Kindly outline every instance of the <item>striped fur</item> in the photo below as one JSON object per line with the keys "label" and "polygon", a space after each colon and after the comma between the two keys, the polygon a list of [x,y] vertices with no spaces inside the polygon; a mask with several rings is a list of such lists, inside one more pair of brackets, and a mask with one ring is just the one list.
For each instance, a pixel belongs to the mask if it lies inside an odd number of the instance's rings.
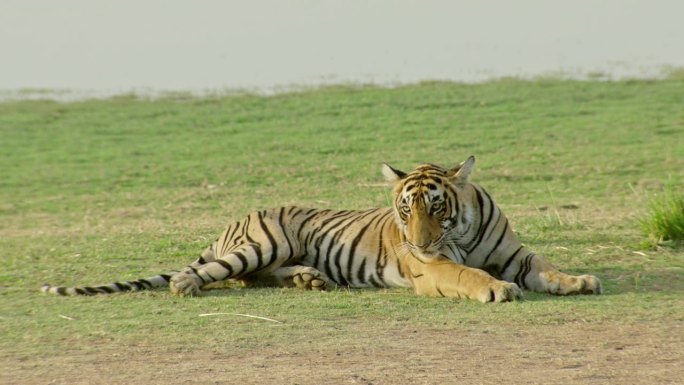
{"label": "striped fur", "polygon": [[467,180],[475,162],[471,157],[453,170],[426,163],[406,174],[385,164],[382,170],[387,180],[393,184],[393,204],[391,208],[381,208],[362,211],[346,211],[285,207],[255,212],[228,227],[193,263],[180,271],[137,280],[92,287],[53,287],[45,284],[43,292],[65,295],[84,295],[156,288],[169,285],[172,292],[179,295],[198,295],[201,289],[216,282],[235,280],[248,285],[268,285],[321,290],[331,286],[366,287],[411,287],[420,295],[472,298],[484,302],[509,301],[523,297],[520,288],[563,295],[601,293],[601,283],[594,275],[572,276],[560,272],[542,257],[529,250],[518,241],[506,217],[483,188]]}

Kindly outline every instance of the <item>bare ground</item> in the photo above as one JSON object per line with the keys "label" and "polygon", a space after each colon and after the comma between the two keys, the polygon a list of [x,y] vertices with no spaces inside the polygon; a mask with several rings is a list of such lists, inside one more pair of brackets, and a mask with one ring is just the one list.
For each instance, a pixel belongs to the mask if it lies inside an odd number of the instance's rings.
{"label": "bare ground", "polygon": [[502,328],[469,326],[461,329],[420,329],[413,327],[392,326],[363,331],[334,339],[335,343],[322,343],[318,341],[293,341],[291,345],[256,349],[241,348],[234,350],[227,348],[208,350],[192,345],[192,336],[187,336],[189,346],[184,349],[169,350],[159,346],[120,344],[113,341],[86,346],[66,346],[63,356],[23,357],[19,354],[4,354],[0,363],[0,383],[5,384],[252,384],[474,384],[519,384],[681,384],[684,377],[684,329],[682,320],[622,324],[617,320],[593,324],[580,321],[562,325],[526,326],[519,330]]}

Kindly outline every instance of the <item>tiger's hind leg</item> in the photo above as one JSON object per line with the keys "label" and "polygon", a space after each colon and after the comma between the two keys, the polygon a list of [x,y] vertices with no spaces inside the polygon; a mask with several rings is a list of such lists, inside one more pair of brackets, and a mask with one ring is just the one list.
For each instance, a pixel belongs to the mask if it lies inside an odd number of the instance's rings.
{"label": "tiger's hind leg", "polygon": [[539,292],[543,292],[559,295],[594,294],[601,294],[603,290],[600,280],[596,277],[592,275],[583,275],[575,276],[561,272],[543,257],[530,252],[525,248],[521,248],[517,253],[510,258],[510,264],[503,269],[502,275],[505,280],[516,283],[524,288]]}
{"label": "tiger's hind leg", "polygon": [[172,276],[170,282],[170,289],[173,294],[181,296],[198,296],[204,286],[229,279],[239,279],[257,271],[264,273],[271,272],[279,267],[284,261],[283,257],[275,254],[270,250],[263,250],[259,244],[251,244],[231,251],[221,257],[210,260],[198,260],[182,271]]}
{"label": "tiger's hind leg", "polygon": [[246,287],[280,287],[297,288],[305,290],[325,290],[331,283],[330,279],[323,273],[312,267],[299,265],[280,267],[268,273],[264,274],[259,273],[240,279]]}
{"label": "tiger's hind leg", "polygon": [[281,266],[299,255],[298,244],[293,237],[290,231],[284,226],[285,208],[268,211],[256,212],[251,214],[242,221],[226,229],[223,233],[211,247],[211,252],[206,251],[198,261],[181,272],[172,276],[169,284],[172,293],[182,296],[188,296],[198,295],[203,287],[209,284],[230,279],[240,279],[255,274],[271,274]]}
{"label": "tiger's hind leg", "polygon": [[195,279],[191,277],[196,276],[199,268],[208,263],[213,262],[216,260],[212,247],[208,247],[198,258],[189,265],[174,274],[169,281],[169,286],[172,294],[183,296],[186,295],[198,295],[203,284],[194,284]]}

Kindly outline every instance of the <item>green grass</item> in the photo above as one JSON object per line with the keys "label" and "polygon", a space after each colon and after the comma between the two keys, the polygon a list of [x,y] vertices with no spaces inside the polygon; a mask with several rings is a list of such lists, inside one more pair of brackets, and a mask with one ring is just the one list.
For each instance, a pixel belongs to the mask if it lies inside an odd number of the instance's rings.
{"label": "green grass", "polygon": [[[48,101],[21,101],[0,103],[0,324],[0,351],[11,357],[28,357],[107,344],[126,346],[141,344],[188,350],[241,351],[267,346],[301,348],[362,341],[379,328],[398,325],[448,330],[473,327],[522,328],[578,322],[681,322],[684,318],[684,259],[681,249],[640,250],[638,246],[645,238],[636,220],[647,212],[644,196],[658,190],[665,180],[681,181],[684,176],[684,79],[676,77],[661,81],[587,82],[551,80],[530,81],[504,80],[475,85],[432,82],[393,89],[359,86],[344,86],[266,97],[252,95],[194,98],[179,94],[158,100],[142,100],[129,96],[64,104]],[[526,302],[489,306],[473,302],[415,297],[409,290],[338,290],[323,294],[282,289],[216,290],[201,298],[175,298],[162,291],[82,298],[61,298],[39,294],[40,284],[95,284],[156,274],[189,263],[227,224],[256,209],[289,204],[320,207],[358,209],[387,205],[389,191],[382,185],[381,162],[406,170],[423,161],[453,166],[472,154],[478,156],[473,180],[484,186],[504,209],[523,241],[567,272],[598,274],[607,289],[604,296],[559,298],[528,293]],[[247,313],[283,321],[278,324],[231,316],[197,317],[210,312]]]}
{"label": "green grass", "polygon": [[649,242],[654,246],[666,244],[678,245],[684,242],[684,195],[671,185],[666,187],[662,193],[655,196],[649,201],[647,214],[641,220],[642,230],[649,239]]}

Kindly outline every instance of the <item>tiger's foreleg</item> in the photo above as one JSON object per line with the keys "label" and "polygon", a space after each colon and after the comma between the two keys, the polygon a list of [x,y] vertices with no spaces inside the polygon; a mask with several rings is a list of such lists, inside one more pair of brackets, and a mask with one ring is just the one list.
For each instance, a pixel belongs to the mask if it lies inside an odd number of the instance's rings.
{"label": "tiger's foreleg", "polygon": [[539,292],[545,292],[558,295],[591,294],[602,294],[602,286],[600,280],[596,277],[592,275],[582,275],[576,276],[560,272],[547,260],[543,257],[530,252],[523,247],[512,259],[510,265],[501,272],[502,278],[508,281],[517,283],[520,287]]}
{"label": "tiger's foreleg", "polygon": [[469,298],[483,302],[505,302],[523,298],[522,290],[514,283],[498,280],[482,270],[469,267],[446,260],[442,260],[431,263],[425,263],[412,257],[413,261],[407,263],[409,277],[417,295],[444,297]]}

